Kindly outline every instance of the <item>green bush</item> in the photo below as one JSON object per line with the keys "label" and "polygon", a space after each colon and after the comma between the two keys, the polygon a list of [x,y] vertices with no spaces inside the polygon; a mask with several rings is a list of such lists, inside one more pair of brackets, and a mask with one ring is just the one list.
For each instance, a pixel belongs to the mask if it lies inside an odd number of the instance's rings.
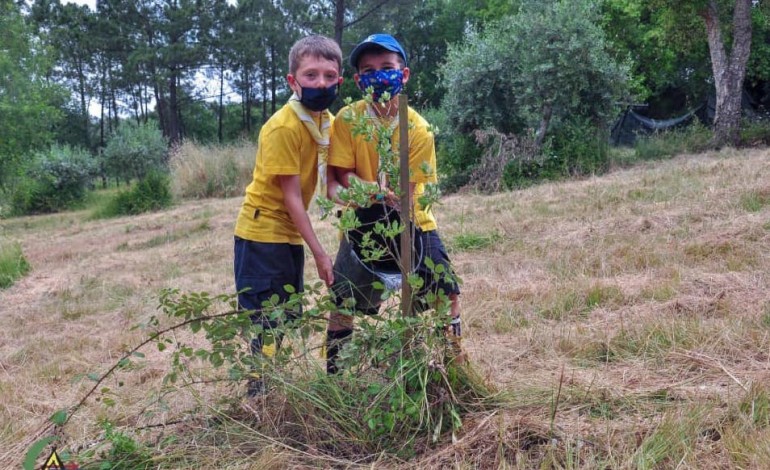
{"label": "green bush", "polygon": [[557,179],[564,176],[564,163],[562,159],[548,150],[542,155],[536,158],[524,160],[522,159],[516,159],[511,161],[505,166],[502,176],[502,186],[506,189],[520,189],[528,187],[541,181]]}
{"label": "green bush", "polygon": [[11,213],[16,215],[38,213],[52,213],[70,208],[82,202],[86,195],[90,184],[96,172],[97,165],[95,159],[85,150],[68,146],[53,145],[48,151],[35,153],[26,165],[23,174],[14,183],[10,192]]}
{"label": "green bush", "polygon": [[168,149],[168,143],[154,123],[138,124],[131,121],[126,121],[119,126],[117,130],[109,139],[103,153],[107,176],[126,181],[134,179],[142,179],[149,173],[153,171],[161,171],[166,169]]}
{"label": "green bush", "polygon": [[437,155],[439,174],[439,182],[441,190],[446,193],[455,192],[469,183],[473,169],[480,162],[483,152],[483,148],[477,144],[472,136],[452,132],[442,136],[437,142]]}
{"label": "green bush", "polygon": [[95,218],[105,218],[126,215],[133,215],[162,209],[170,206],[172,202],[171,186],[169,177],[164,173],[157,171],[153,171],[128,190],[121,191],[104,207],[95,214]]}
{"label": "green bush", "polygon": [[19,243],[0,244],[0,288],[7,288],[14,284],[14,282],[29,272],[30,268],[29,264],[23,254]]}
{"label": "green bush", "polygon": [[546,175],[547,179],[568,175],[582,176],[586,175],[599,174],[606,172],[609,166],[609,147],[607,134],[586,119],[575,117],[563,123],[555,129],[551,143],[553,150],[561,162],[561,171],[557,171],[555,175]]}

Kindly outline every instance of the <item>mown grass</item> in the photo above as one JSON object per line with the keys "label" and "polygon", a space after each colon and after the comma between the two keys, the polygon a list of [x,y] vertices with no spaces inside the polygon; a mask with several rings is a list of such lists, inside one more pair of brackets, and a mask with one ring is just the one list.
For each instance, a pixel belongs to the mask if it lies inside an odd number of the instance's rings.
{"label": "mown grass", "polygon": [[[135,369],[122,371],[108,385],[117,403],[110,408],[92,399],[64,429],[62,443],[80,463],[128,462],[135,468],[706,468],[769,468],[770,460],[770,393],[765,385],[767,353],[770,347],[770,238],[770,206],[765,199],[770,164],[764,151],[726,151],[677,157],[584,180],[545,184],[514,192],[487,196],[472,194],[451,196],[435,208],[440,231],[463,282],[461,299],[466,350],[475,369],[499,391],[493,406],[464,412],[462,429],[412,447],[409,454],[331,452],[342,441],[348,450],[363,449],[363,422],[349,423],[354,431],[343,436],[338,423],[347,404],[335,391],[301,378],[322,365],[315,348],[288,377],[298,377],[264,399],[245,401],[242,384],[210,383],[212,368],[201,363],[185,387],[161,383],[171,359],[149,347]],[[0,454],[17,462],[37,430],[54,411],[79,400],[89,379],[71,384],[72,376],[104,370],[147,333],[131,327],[157,314],[157,291],[164,287],[219,293],[232,291],[232,226],[241,198],[183,201],[170,210],[123,219],[87,220],[87,212],[3,221],[8,235],[21,240],[34,265],[31,292],[18,292],[18,285],[0,292],[0,356],[8,373],[0,377],[0,422],[12,423],[0,428]],[[338,232],[311,214],[326,250],[335,253]],[[173,341],[199,347],[206,339],[179,333]],[[308,254],[305,280],[316,282],[315,264]],[[103,419],[113,422],[113,434],[107,439]],[[321,334],[307,338],[313,349],[320,345]],[[356,401],[359,414],[368,404]]]}

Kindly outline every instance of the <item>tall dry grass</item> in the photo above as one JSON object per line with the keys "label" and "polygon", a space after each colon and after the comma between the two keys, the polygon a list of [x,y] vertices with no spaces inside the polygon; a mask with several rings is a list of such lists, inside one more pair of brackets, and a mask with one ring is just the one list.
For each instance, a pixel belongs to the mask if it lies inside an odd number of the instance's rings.
{"label": "tall dry grass", "polygon": [[[765,149],[686,155],[585,180],[549,184],[491,196],[469,194],[447,197],[435,208],[442,236],[463,282],[464,343],[473,365],[504,394],[495,411],[469,413],[454,442],[447,436],[405,461],[376,454],[356,462],[325,453],[323,445],[292,440],[277,430],[294,421],[282,395],[253,403],[242,400],[243,387],[203,383],[164,389],[160,382],[169,361],[165,354],[148,349],[145,361],[107,381],[117,405],[109,409],[91,399],[62,432],[62,443],[81,456],[90,449],[107,449],[98,421],[109,419],[153,457],[150,468],[653,468],[770,468],[770,197],[770,157]],[[31,441],[50,432],[45,419],[56,410],[77,402],[90,384],[84,373],[105,371],[124,351],[142,340],[144,332],[130,328],[156,314],[159,288],[218,293],[232,291],[232,231],[240,195],[227,199],[191,200],[163,213],[94,222],[79,214],[3,220],[5,232],[19,240],[33,272],[0,294],[0,457],[5,467],[17,466]],[[336,250],[336,231],[313,214],[313,222],[328,252]],[[306,280],[317,280],[312,257],[307,257]],[[176,339],[193,344],[203,339],[181,334]]]}
{"label": "tall dry grass", "polygon": [[203,145],[190,141],[186,141],[171,153],[169,165],[171,169],[172,179],[172,191],[176,197],[185,199],[222,198],[232,197],[242,194],[243,190],[251,181],[251,172],[254,166],[257,145],[244,141],[224,146],[210,145]]}

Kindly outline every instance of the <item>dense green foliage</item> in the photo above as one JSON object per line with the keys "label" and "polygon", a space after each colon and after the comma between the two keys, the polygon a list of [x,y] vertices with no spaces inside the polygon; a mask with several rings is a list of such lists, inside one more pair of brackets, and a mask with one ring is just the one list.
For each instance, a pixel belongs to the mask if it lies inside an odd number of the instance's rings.
{"label": "dense green foliage", "polygon": [[52,64],[48,55],[48,51],[40,45],[18,10],[11,1],[5,0],[0,3],[0,191],[6,185],[11,177],[18,174],[20,163],[28,152],[47,147],[52,141],[52,129],[61,117],[60,107],[64,102],[64,89],[46,79]]}
{"label": "dense green foliage", "polygon": [[[519,187],[519,180],[529,178],[537,179],[600,172],[607,168],[605,145],[607,129],[617,113],[616,103],[627,96],[628,64],[614,60],[608,51],[602,30],[596,25],[597,12],[592,1],[584,2],[556,2],[544,4],[527,4],[518,14],[490,25],[482,32],[471,32],[462,46],[452,47],[442,71],[449,90],[443,103],[449,125],[455,133],[462,135],[476,129],[494,129],[505,134],[525,135],[535,128],[535,153],[539,153],[544,142],[549,141],[549,155],[525,161],[513,154],[501,156],[508,160],[516,160],[506,171],[506,187]],[[454,138],[444,151],[447,156],[462,154],[456,167],[468,167],[474,164],[475,154],[455,147],[468,147],[468,138]],[[489,179],[501,176],[489,174]]]}
{"label": "dense green foliage", "polygon": [[133,179],[143,179],[150,171],[163,171],[167,162],[168,144],[158,128],[153,123],[137,124],[129,121],[122,124],[110,138],[103,152],[103,156],[106,174],[111,177],[125,181]]}
{"label": "dense green foliage", "polygon": [[47,151],[38,151],[33,154],[30,160],[24,162],[22,175],[15,179],[12,186],[9,190],[11,203],[9,212],[13,214],[49,213],[71,208],[84,200],[92,180],[96,174],[97,166],[95,159],[87,152],[82,149],[65,146],[54,145]]}
{"label": "dense green foliage", "polygon": [[[59,0],[1,1],[0,9],[0,199],[9,211],[9,184],[29,186],[21,163],[30,159],[31,153],[59,142],[103,155],[99,176],[122,179],[141,178],[146,165],[116,154],[112,136],[125,130],[124,120],[136,123],[141,128],[155,122],[168,146],[190,139],[203,143],[225,143],[255,137],[261,125],[287,98],[288,49],[297,38],[312,32],[337,38],[345,56],[361,38],[377,30],[392,33],[402,42],[408,54],[411,78],[405,89],[412,103],[443,131],[437,139],[442,186],[451,190],[467,184],[482,163],[483,149],[473,132],[492,129],[521,138],[533,136],[542,155],[525,166],[559,160],[554,169],[536,171],[543,177],[593,173],[607,167],[604,157],[594,155],[619,109],[632,103],[647,103],[646,115],[662,120],[695,108],[714,95],[714,78],[703,13],[708,4],[716,5],[725,47],[728,51],[734,34],[731,19],[736,0],[579,0],[403,0],[395,1],[363,0],[252,0],[98,1],[96,10]],[[770,66],[767,57],[770,18],[768,2],[753,2],[751,8],[753,39],[744,85],[760,114],[770,108]],[[341,98],[359,94],[345,58]],[[741,133],[741,142],[753,145],[763,141],[761,125]],[[507,173],[533,174],[520,163]]]}
{"label": "dense green foliage", "polygon": [[119,191],[107,204],[93,215],[98,218],[106,218],[124,215],[132,215],[159,210],[171,206],[173,201],[170,180],[167,174],[153,169],[129,189]]}

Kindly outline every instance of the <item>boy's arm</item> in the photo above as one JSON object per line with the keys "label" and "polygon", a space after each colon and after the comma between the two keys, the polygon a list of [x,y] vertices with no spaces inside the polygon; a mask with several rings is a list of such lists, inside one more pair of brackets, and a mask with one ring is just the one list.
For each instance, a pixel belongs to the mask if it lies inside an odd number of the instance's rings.
{"label": "boy's arm", "polygon": [[373,195],[377,191],[377,187],[376,183],[367,182],[363,180],[355,173],[355,169],[351,168],[343,168],[330,165],[327,168],[328,183],[327,190],[327,196],[339,205],[347,205],[349,204],[338,198],[338,190],[350,187],[350,179],[354,178],[364,183],[371,184],[372,188],[371,190]]}
{"label": "boy's arm", "polygon": [[327,286],[331,286],[334,280],[333,271],[333,264],[331,258],[326,253],[319,241],[313,229],[312,225],[304,207],[301,194],[300,179],[299,175],[279,175],[278,177],[284,197],[284,203],[291,218],[304,240],[310,248],[315,260],[319,276]]}
{"label": "boy's arm", "polygon": [[330,165],[327,165],[327,197],[339,205],[345,205],[345,202],[339,199],[338,191],[349,186],[346,174],[345,173],[353,170],[344,169]]}

